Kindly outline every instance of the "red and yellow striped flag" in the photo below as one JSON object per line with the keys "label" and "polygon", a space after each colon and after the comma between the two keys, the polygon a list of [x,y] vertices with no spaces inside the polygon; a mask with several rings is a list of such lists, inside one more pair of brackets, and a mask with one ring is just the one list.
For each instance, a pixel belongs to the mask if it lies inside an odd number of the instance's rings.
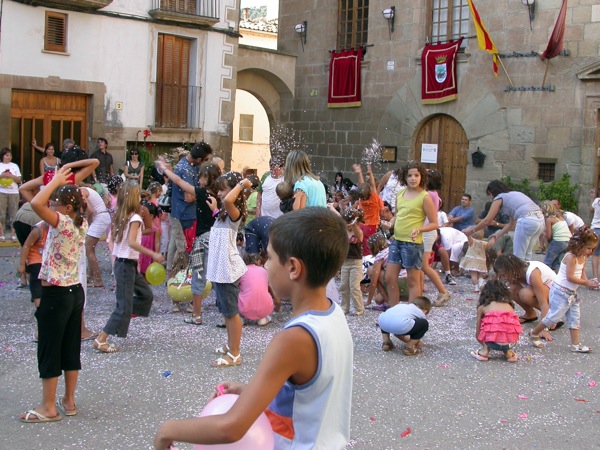
{"label": "red and yellow striped flag", "polygon": [[498,51],[495,46],[480,17],[478,12],[475,7],[472,0],[468,0],[469,5],[473,19],[475,25],[479,49],[484,50],[493,55],[493,68],[495,77],[499,76],[498,75]]}

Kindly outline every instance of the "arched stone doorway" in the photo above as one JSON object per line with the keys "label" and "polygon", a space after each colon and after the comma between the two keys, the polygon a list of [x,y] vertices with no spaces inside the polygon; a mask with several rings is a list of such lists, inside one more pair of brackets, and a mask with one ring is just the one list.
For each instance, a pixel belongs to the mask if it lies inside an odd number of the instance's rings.
{"label": "arched stone doorway", "polygon": [[443,186],[439,193],[443,203],[443,210],[448,211],[460,204],[460,200],[465,191],[466,184],[467,158],[469,143],[466,132],[458,121],[446,114],[438,114],[428,118],[422,123],[415,136],[414,159],[420,162],[422,144],[438,144],[437,164],[425,164],[429,168],[434,168],[440,171],[443,177]]}
{"label": "arched stone doorway", "polygon": [[[262,118],[266,115],[268,132],[282,120],[281,115],[282,105],[286,111],[293,98],[293,93],[295,78],[295,57],[281,54],[271,50],[251,48],[240,46],[238,50],[237,92],[246,105],[243,113],[244,106],[239,102],[236,94],[236,109],[234,125],[234,137],[231,167],[235,170],[241,170],[240,164],[256,169],[259,176],[268,169],[269,152],[268,145],[269,139],[253,142],[239,138],[241,132],[239,112],[246,115],[247,123],[255,121],[257,126],[256,137],[264,134],[260,129]],[[250,165],[246,161],[253,161]]]}

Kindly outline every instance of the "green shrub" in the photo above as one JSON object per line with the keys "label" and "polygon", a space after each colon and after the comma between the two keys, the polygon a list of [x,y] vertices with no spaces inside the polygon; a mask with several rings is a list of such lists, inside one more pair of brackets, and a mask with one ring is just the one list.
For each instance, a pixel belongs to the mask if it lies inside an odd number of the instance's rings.
{"label": "green shrub", "polygon": [[512,190],[521,192],[531,198],[535,200],[535,195],[527,179],[523,179],[519,182],[513,181],[510,176],[506,176],[501,179],[502,183],[503,182]]}
{"label": "green shrub", "polygon": [[540,200],[551,200],[556,199],[560,201],[562,210],[576,212],[577,210],[577,203],[576,196],[579,186],[577,185],[571,185],[571,176],[566,172],[561,179],[546,183],[540,180],[538,191],[538,196]]}

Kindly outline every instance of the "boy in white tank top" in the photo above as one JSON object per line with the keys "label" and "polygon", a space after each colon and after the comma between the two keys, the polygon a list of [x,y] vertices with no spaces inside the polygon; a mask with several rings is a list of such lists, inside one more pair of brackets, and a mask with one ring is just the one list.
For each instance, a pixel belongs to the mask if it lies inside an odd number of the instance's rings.
{"label": "boy in white tank top", "polygon": [[278,297],[290,297],[294,316],[271,341],[254,376],[248,385],[226,382],[219,385],[224,393],[240,395],[228,412],[222,415],[166,422],[160,426],[154,441],[155,449],[166,449],[175,441],[184,441],[198,444],[214,444],[232,442],[241,439],[259,416],[265,412],[272,426],[276,449],[343,449],[349,441],[352,389],[353,353],[352,340],[344,314],[338,305],[326,297],[326,285],[340,268],[348,253],[348,241],[345,224],[339,216],[325,208],[305,208],[285,214],[274,221],[270,229],[267,268],[270,286]]}

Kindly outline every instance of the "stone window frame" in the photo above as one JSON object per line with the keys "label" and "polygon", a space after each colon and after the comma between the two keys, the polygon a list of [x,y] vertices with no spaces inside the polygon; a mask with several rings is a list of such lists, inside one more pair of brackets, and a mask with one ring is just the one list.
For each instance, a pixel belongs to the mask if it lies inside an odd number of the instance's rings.
{"label": "stone window frame", "polygon": [[538,179],[546,183],[551,182],[556,180],[556,161],[548,160],[541,160],[543,161],[538,160],[538,168],[537,179]]}

